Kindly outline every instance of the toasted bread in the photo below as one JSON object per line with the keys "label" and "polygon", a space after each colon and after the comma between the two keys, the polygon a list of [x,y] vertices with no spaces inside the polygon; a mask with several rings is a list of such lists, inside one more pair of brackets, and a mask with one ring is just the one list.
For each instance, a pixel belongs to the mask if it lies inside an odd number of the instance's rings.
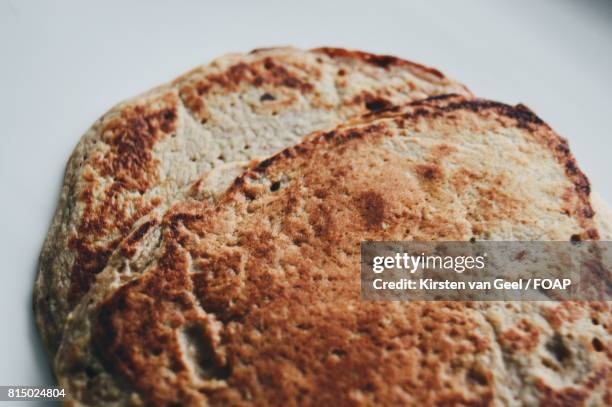
{"label": "toasted bread", "polygon": [[363,240],[544,240],[599,239],[591,205],[589,182],[575,162],[566,142],[526,107],[448,95],[369,115],[329,131],[315,133],[306,140],[250,167],[217,201],[179,202],[161,217],[151,216],[120,244],[94,285],[71,315],[55,366],[59,381],[79,403],[97,405],[102,403],[163,405],[464,405],[607,404],[610,400],[610,303],[460,302],[373,302],[360,299],[359,246]]}

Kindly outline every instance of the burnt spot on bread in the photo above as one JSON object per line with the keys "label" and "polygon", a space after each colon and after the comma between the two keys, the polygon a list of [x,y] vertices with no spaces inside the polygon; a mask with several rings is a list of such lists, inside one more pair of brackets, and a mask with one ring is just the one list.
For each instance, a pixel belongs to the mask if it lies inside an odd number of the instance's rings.
{"label": "burnt spot on bread", "polygon": [[433,96],[410,104],[416,107],[404,115],[407,118],[430,117],[435,118],[456,111],[464,110],[476,113],[494,112],[503,116],[514,120],[517,127],[529,130],[533,130],[533,126],[546,125],[543,121],[529,109],[523,105],[512,106],[493,101],[481,99],[468,99],[458,95],[453,94],[449,95],[445,95]]}
{"label": "burnt spot on bread", "polygon": [[[579,218],[581,225],[587,227],[587,232],[583,234],[582,238],[595,240],[599,239],[599,233],[593,226],[594,211],[593,211],[590,198],[591,188],[590,182],[586,176],[578,167],[575,159],[570,151],[568,143],[565,139],[559,137],[555,140],[550,140],[549,144],[555,145],[553,151],[558,161],[564,164],[566,175],[572,180],[577,197],[578,204],[578,208],[568,211]],[[572,200],[572,194],[564,194],[562,198],[571,206],[577,206]]]}
{"label": "burnt spot on bread", "polygon": [[594,337],[591,342],[592,347],[595,352],[603,352],[606,348],[602,341],[599,338],[595,337]]}
{"label": "burnt spot on bread", "polygon": [[130,234],[121,245],[121,251],[122,255],[126,256],[130,256],[134,254],[137,248],[138,243],[139,243],[151,228],[158,223],[154,220],[149,220],[136,227],[138,228],[130,233]]}
{"label": "burnt spot on bread", "polygon": [[488,374],[482,371],[482,369],[479,369],[475,367],[470,369],[469,368],[467,375],[467,379],[475,383],[479,386],[485,386],[489,384],[489,381]]}
{"label": "burnt spot on bread", "polygon": [[373,93],[369,91],[364,91],[354,96],[351,103],[355,105],[363,105],[368,112],[380,112],[394,107],[393,103],[377,94]]}
{"label": "burnt spot on bread", "polygon": [[348,59],[350,58],[359,59],[381,68],[387,68],[393,65],[405,62],[393,56],[383,55],[377,55],[359,51],[355,51],[337,48],[325,47],[323,48],[319,48],[312,50],[315,52],[321,52],[332,58],[344,58]]}
{"label": "burnt spot on bread", "polygon": [[413,72],[416,73],[419,71],[427,73],[441,80],[446,78],[441,72],[433,68],[392,56],[386,55],[380,55],[359,51],[349,50],[337,48],[323,47],[311,51],[323,53],[332,58],[351,59],[358,59],[382,69],[388,69],[394,66],[400,66],[412,68]]}
{"label": "burnt spot on bread", "polygon": [[[568,161],[566,164],[566,171],[571,175],[575,175],[578,171],[578,169],[575,162],[572,160],[573,161]],[[557,151],[566,151],[560,149]]]}
{"label": "burnt spot on bread", "polygon": [[461,97],[461,95],[454,93],[450,93],[448,94],[436,95],[428,97],[420,101],[416,101],[412,103],[414,105],[423,104],[428,102],[439,101]]}
{"label": "burnt spot on bread", "polygon": [[260,96],[260,100],[261,102],[272,101],[276,99],[272,94],[266,92]]}
{"label": "burnt spot on bread", "polygon": [[95,245],[85,238],[73,237],[69,243],[69,248],[77,253],[77,257],[71,271],[70,278],[70,286],[68,294],[68,298],[71,304],[76,303],[86,291],[93,282],[96,274],[100,272],[104,268],[118,241],[114,241],[109,244],[103,245]]}
{"label": "burnt spot on bread", "polygon": [[366,60],[366,61],[377,66],[382,68],[386,68],[397,63],[398,59],[395,57],[387,55],[373,55],[364,59]]}
{"label": "burnt spot on bread", "polygon": [[167,229],[165,229],[172,238],[178,240],[181,245],[185,243],[186,236],[181,234],[181,228],[196,228],[205,217],[204,213],[206,209],[206,202],[201,202],[201,213],[193,213],[188,203],[186,208],[178,204],[167,213],[164,218],[162,224]]}
{"label": "burnt spot on bread", "polygon": [[275,161],[279,160],[282,156],[281,154],[276,154],[264,160],[259,163],[254,169],[255,172],[264,173],[268,167],[272,165]]}
{"label": "burnt spot on bread", "polygon": [[259,48],[252,49],[249,53],[250,54],[256,54],[258,53],[271,51],[279,48],[275,47],[261,47]]}
{"label": "burnt spot on bread", "polygon": [[[158,197],[147,202],[141,195],[158,180],[158,162],[153,156],[153,147],[158,140],[171,134],[176,130],[177,116],[177,100],[173,94],[167,94],[157,100],[158,107],[139,105],[124,108],[119,116],[110,120],[101,133],[106,135],[104,141],[109,147],[108,151],[92,156],[88,163],[98,175],[111,181],[108,186],[102,187],[95,178],[85,178],[86,184],[79,198],[84,205],[83,213],[75,234],[69,239],[69,247],[77,254],[70,273],[69,303],[74,304],[87,291],[94,278],[105,266],[110,255],[121,240],[121,236],[127,234],[137,220],[149,212],[160,203]],[[119,198],[130,193],[139,193],[136,197],[125,199]]]}
{"label": "burnt spot on bread", "polygon": [[374,99],[367,100],[365,103],[365,107],[370,111],[380,111],[385,110],[393,106],[391,102],[385,99],[381,98],[372,98]]}
{"label": "burnt spot on bread", "polygon": [[545,123],[532,111],[523,104],[518,104],[514,108],[510,108],[502,109],[506,112],[504,114],[508,117],[515,119],[519,128],[529,128],[532,124],[541,125]]}
{"label": "burnt spot on bread", "polygon": [[437,165],[433,164],[421,164],[415,166],[415,170],[419,177],[426,182],[431,183],[435,183],[441,181],[443,178],[443,172],[441,167]]}
{"label": "burnt spot on bread", "polygon": [[[259,88],[285,88],[301,93],[310,93],[314,91],[315,87],[311,78],[318,78],[321,74],[317,67],[308,67],[308,72],[304,72],[304,67],[282,61],[277,62],[269,56],[262,59],[257,59],[251,62],[240,62],[232,65],[220,73],[212,73],[195,82],[183,84],[180,89],[180,95],[186,107],[200,119],[208,119],[209,115],[205,100],[208,95],[213,95],[217,93],[237,92],[243,84]],[[272,101],[277,98],[270,93],[265,91],[260,98],[260,102]]]}
{"label": "burnt spot on bread", "polygon": [[332,130],[332,131],[327,132],[322,135],[324,139],[328,141],[334,138],[336,133],[336,132]]}
{"label": "burnt spot on bread", "polygon": [[390,134],[387,130],[387,126],[383,123],[374,123],[376,124],[371,124],[364,127],[360,127],[353,129],[347,129],[343,131],[339,131],[333,134],[330,140],[337,146],[353,141],[373,137],[383,137]]}
{"label": "burnt spot on bread", "polygon": [[270,190],[271,192],[275,192],[279,190],[281,186],[281,182],[279,181],[273,181],[270,186]]}
{"label": "burnt spot on bread", "polygon": [[384,219],[385,211],[385,202],[383,197],[378,193],[374,191],[367,191],[362,193],[355,198],[355,203],[362,218],[368,227],[380,226]]}
{"label": "burnt spot on bread", "polygon": [[570,241],[573,242],[580,242],[582,239],[580,234],[572,234],[570,237]]}

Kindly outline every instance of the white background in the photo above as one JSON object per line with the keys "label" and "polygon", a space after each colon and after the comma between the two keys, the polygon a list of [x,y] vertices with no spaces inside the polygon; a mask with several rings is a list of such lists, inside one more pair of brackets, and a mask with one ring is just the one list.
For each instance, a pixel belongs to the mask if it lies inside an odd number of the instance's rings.
{"label": "white background", "polygon": [[52,378],[35,329],[31,311],[31,289],[35,276],[37,258],[58,198],[65,163],[83,131],[113,104],[172,78],[222,53],[275,45],[310,47],[329,45],[388,53],[433,66],[468,85],[477,95],[510,103],[525,102],[567,139],[580,165],[607,201],[612,202],[611,162],[612,158],[612,2],[606,1],[407,1],[315,1],[233,2],[225,0],[191,2],[133,1],[68,2],[0,0],[0,324],[0,385],[52,383]]}

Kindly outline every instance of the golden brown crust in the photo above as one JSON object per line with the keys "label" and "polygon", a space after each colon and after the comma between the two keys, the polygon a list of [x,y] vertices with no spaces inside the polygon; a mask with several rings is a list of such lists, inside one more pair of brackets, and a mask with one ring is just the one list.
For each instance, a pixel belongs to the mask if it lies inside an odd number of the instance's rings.
{"label": "golden brown crust", "polygon": [[313,51],[323,53],[333,58],[361,59],[366,62],[382,68],[386,68],[397,65],[406,66],[431,74],[441,79],[445,79],[445,76],[441,72],[436,69],[388,55],[378,55],[360,51],[329,47],[321,47],[313,50]]}
{"label": "golden brown crust", "polygon": [[[128,233],[136,220],[146,214],[158,204],[160,200],[152,199],[148,202],[143,197],[122,202],[121,195],[132,193],[143,193],[158,181],[158,162],[153,156],[153,147],[159,138],[168,136],[177,130],[178,103],[174,94],[168,93],[159,102],[163,105],[159,107],[140,105],[124,109],[119,116],[108,122],[101,131],[109,148],[105,153],[91,157],[91,172],[83,177],[86,184],[82,189],[79,199],[84,205],[77,233],[70,238],[69,246],[76,254],[70,277],[70,287],[68,300],[73,304],[82,297],[92,283],[93,279],[104,267],[110,255],[122,239],[122,235],[106,243],[102,242],[118,229],[124,234]],[[105,178],[111,178],[112,182],[105,186],[101,186],[95,173]]]}
{"label": "golden brown crust", "polygon": [[441,105],[436,101],[446,101],[440,112],[433,113],[417,109],[414,113],[410,113],[409,116],[437,117],[443,113],[466,109],[481,114],[495,114],[511,120],[515,126],[529,130],[540,143],[550,150],[565,169],[565,175],[574,183],[574,190],[565,195],[565,199],[568,200],[568,215],[577,218],[585,229],[580,238],[586,240],[594,240],[599,239],[599,234],[593,220],[594,213],[591,206],[590,199],[591,190],[589,181],[585,174],[579,169],[575,158],[570,151],[567,140],[559,136],[531,110],[527,107],[521,104],[514,107],[493,101],[473,99],[467,100],[459,96],[444,95],[429,98],[415,104],[427,105],[433,101],[438,109]]}
{"label": "golden brown crust", "polygon": [[[245,84],[260,88],[285,88],[297,90],[302,93],[313,92],[315,88],[313,82],[320,78],[321,73],[316,66],[310,66],[300,63],[293,63],[293,68],[301,69],[302,71],[295,70],[291,71],[282,63],[277,63],[271,56],[249,63],[237,62],[219,73],[212,73],[192,83],[185,83],[180,86],[179,93],[186,106],[204,123],[208,119],[210,114],[207,110],[206,101],[206,96],[214,92],[236,92]],[[270,101],[275,101],[276,97],[269,93],[264,93],[260,98],[261,102]],[[285,106],[291,105],[291,99],[285,102]],[[273,103],[278,107],[279,103]]]}
{"label": "golden brown crust", "polygon": [[[525,108],[454,96],[420,102],[309,136],[305,141],[263,161],[239,178],[217,204],[187,202],[174,206],[165,216],[154,261],[104,300],[92,317],[91,344],[106,370],[118,376],[141,401],[153,405],[181,404],[310,405],[472,405],[600,402],[610,397],[605,388],[610,379],[610,306],[604,303],[561,304],[566,313],[535,303],[465,303],[369,302],[360,300],[359,243],[364,240],[404,240],[533,239],[568,240],[575,235],[587,237],[595,227],[584,211],[588,198],[579,169],[566,170],[573,158],[558,135]],[[69,378],[62,380],[85,399],[89,395]],[[60,375],[75,375],[72,363],[59,364]],[[530,179],[535,167],[545,174],[546,182]],[[498,154],[503,167],[495,160],[479,160],[480,154]],[[59,362],[72,352],[67,344]]]}

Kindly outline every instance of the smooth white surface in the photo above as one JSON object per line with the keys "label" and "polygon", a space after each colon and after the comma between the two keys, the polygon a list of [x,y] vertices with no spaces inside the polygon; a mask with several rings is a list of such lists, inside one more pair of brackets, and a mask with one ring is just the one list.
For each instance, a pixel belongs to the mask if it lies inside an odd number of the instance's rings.
{"label": "smooth white surface", "polygon": [[65,162],[82,133],[113,104],[160,84],[222,53],[275,45],[293,45],[303,47],[330,45],[388,53],[431,65],[468,85],[478,95],[510,103],[525,103],[568,139],[580,165],[607,201],[612,202],[611,160],[612,146],[612,3],[607,1],[443,1],[429,2],[391,1],[257,1],[129,2],[125,1],[67,2],[0,0],[0,256],[0,313],[3,331],[0,335],[0,385],[51,383],[52,379],[34,327],[31,311],[31,292],[39,252],[58,198]]}

